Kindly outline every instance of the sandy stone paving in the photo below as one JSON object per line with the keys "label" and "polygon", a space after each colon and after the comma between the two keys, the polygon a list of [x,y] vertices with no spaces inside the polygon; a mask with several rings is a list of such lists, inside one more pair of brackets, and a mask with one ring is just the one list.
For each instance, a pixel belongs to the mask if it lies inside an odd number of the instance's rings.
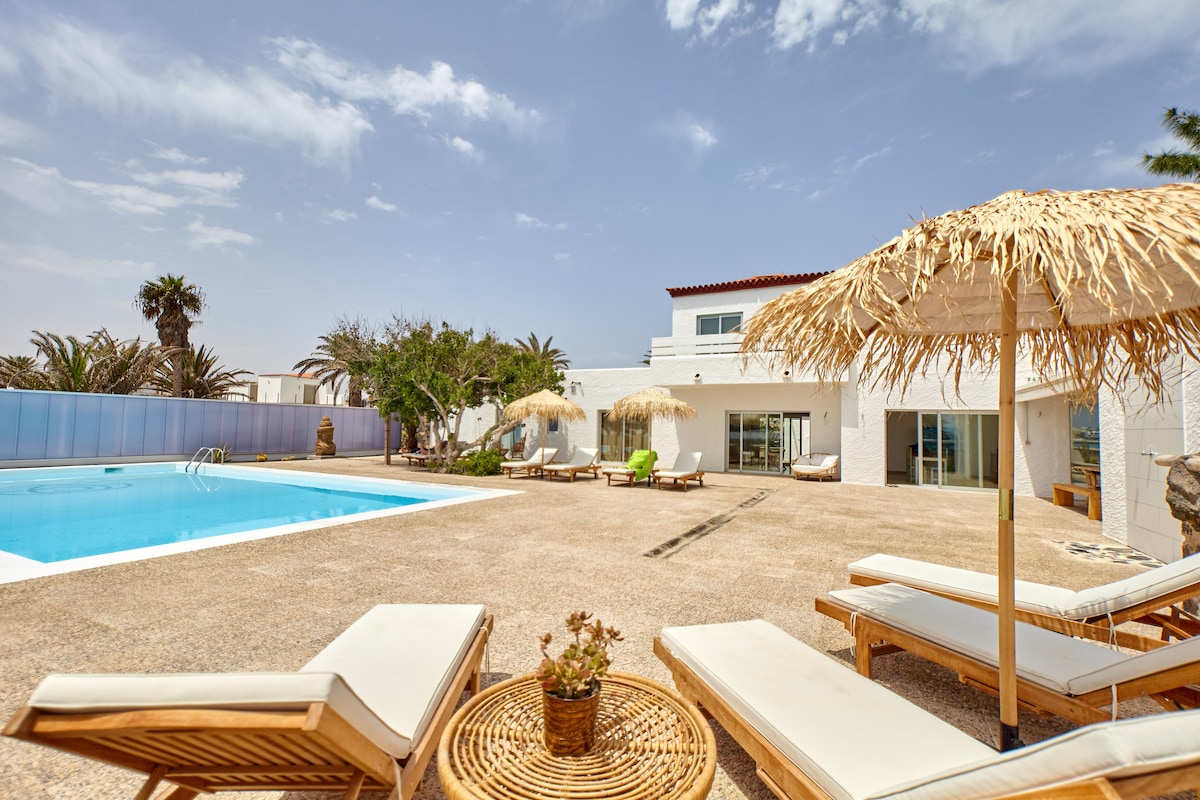
{"label": "sandy stone paving", "polygon": [[[373,458],[266,464],[267,468],[322,471],[522,490],[514,496],[0,586],[0,718],[8,719],[48,672],[295,670],[377,602],[482,602],[496,617],[487,684],[531,670],[538,660],[536,638],[577,608],[586,608],[626,633],[613,667],[667,682],[668,672],[652,654],[651,639],[662,627],[762,617],[850,666],[849,634],[813,610],[813,597],[847,585],[845,564],[878,551],[994,572],[995,494],[804,482],[778,477],[709,474],[704,487],[681,491],[620,487],[584,477],[575,482],[440,476]],[[1053,506],[1049,500],[1017,498],[1019,578],[1079,588],[1136,574],[1143,566],[1085,559],[1054,542],[1111,544],[1081,510]],[[128,773],[22,742],[0,739],[0,797],[51,800],[132,797],[141,781]],[[995,699],[963,685],[943,669],[902,653],[876,661],[876,680],[989,744],[999,726]],[[716,725],[719,763],[712,799],[770,800],[747,755]],[[1022,712],[1022,736],[1031,743],[1066,730],[1069,724]],[[655,559],[644,554],[735,508],[730,519]],[[444,798],[432,766],[418,798]],[[1125,714],[1152,712],[1157,706],[1129,704]],[[762,501],[737,508],[764,489]]]}

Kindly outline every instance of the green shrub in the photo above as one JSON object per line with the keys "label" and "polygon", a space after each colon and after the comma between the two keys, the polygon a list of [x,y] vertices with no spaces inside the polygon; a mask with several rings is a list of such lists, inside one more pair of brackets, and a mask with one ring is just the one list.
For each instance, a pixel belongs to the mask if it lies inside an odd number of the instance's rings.
{"label": "green shrub", "polygon": [[448,471],[453,474],[479,476],[500,475],[501,471],[502,456],[497,450],[486,450],[472,453],[451,465]]}

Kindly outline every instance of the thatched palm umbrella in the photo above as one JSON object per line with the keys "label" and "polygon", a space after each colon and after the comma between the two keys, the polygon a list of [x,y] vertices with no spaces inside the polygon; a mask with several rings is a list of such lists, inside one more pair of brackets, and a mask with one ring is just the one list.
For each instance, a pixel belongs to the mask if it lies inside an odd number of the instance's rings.
{"label": "thatched palm umbrella", "polygon": [[609,413],[612,418],[651,422],[654,418],[673,419],[686,419],[695,417],[697,413],[696,409],[684,401],[670,395],[660,389],[652,387],[627,396],[615,401]]}
{"label": "thatched palm umbrella", "polygon": [[1028,193],[1012,191],[984,204],[921,221],[889,243],[828,276],[765,304],[749,322],[742,350],[813,371],[820,380],[837,381],[857,362],[861,384],[902,390],[915,375],[936,372],[952,376],[956,388],[965,367],[999,368],[999,533],[1001,749],[1018,744],[1015,666],[1013,496],[1015,359],[1018,346],[1027,354],[1036,373],[1043,379],[1064,379],[1083,397],[1104,386],[1116,390],[1139,384],[1156,400],[1164,393],[1163,370],[1175,354],[1200,352],[1200,185],[1182,184],[1149,189]]}
{"label": "thatched palm umbrella", "polygon": [[696,409],[684,401],[670,395],[660,389],[652,387],[624,397],[614,402],[609,414],[616,419],[624,419],[650,421],[654,418],[675,419],[688,419],[696,416]]}
{"label": "thatched palm umbrella", "polygon": [[[550,420],[580,421],[586,419],[586,412],[577,404],[549,390],[549,388],[518,399],[510,403],[504,410],[505,419],[518,420],[533,416],[539,417],[542,421],[542,440],[545,441],[546,423]],[[544,445],[541,449],[544,467]]]}

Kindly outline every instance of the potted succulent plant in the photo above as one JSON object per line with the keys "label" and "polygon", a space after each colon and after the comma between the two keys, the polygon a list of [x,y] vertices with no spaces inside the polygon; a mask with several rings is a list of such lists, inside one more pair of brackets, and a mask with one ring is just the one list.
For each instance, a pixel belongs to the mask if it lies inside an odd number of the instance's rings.
{"label": "potted succulent plant", "polygon": [[608,649],[614,642],[624,640],[617,629],[605,626],[586,611],[572,613],[566,620],[566,629],[574,638],[555,659],[550,656],[548,649],[553,637],[549,632],[541,636],[540,645],[543,659],[535,672],[535,677],[543,688],[543,714],[546,747],[555,755],[582,755],[593,746],[600,691],[600,679],[605,675],[612,660]]}

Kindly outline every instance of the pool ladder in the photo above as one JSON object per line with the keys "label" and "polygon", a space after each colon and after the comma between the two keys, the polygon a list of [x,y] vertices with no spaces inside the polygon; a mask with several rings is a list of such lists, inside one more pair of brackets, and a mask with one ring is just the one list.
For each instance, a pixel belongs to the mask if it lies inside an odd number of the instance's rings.
{"label": "pool ladder", "polygon": [[215,454],[218,448],[212,447],[202,447],[193,456],[185,467],[186,474],[194,463],[197,473],[200,466],[204,461],[206,455],[209,459],[209,463],[215,464]]}

